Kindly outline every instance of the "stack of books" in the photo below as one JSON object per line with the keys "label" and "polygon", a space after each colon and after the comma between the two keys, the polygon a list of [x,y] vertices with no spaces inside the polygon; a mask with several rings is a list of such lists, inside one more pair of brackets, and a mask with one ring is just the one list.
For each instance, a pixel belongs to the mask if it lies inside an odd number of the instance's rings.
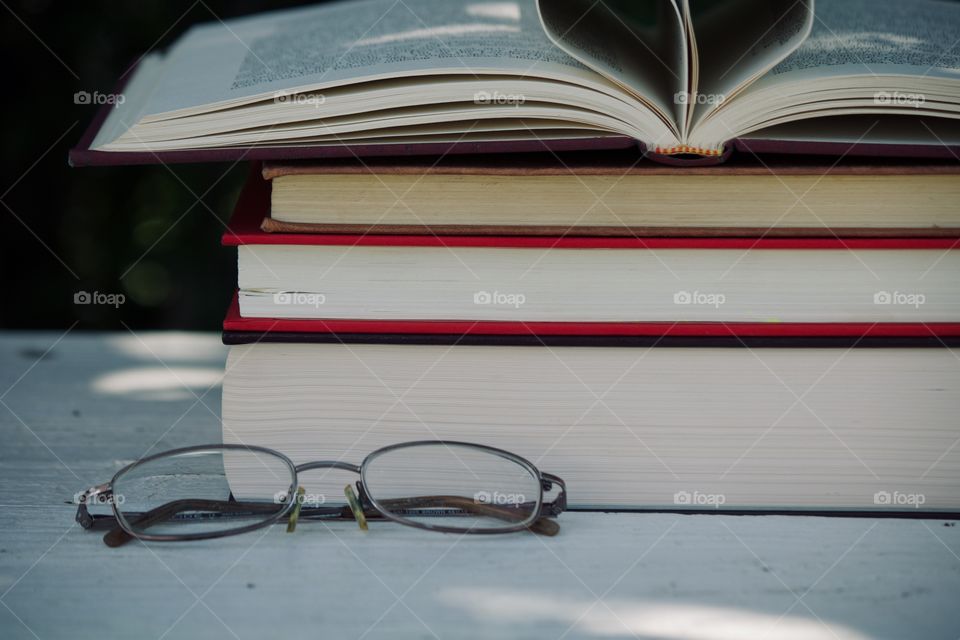
{"label": "stack of books", "polygon": [[[693,3],[647,14],[639,9],[589,11],[589,3],[384,2],[372,0],[274,14],[193,30],[165,56],[147,57],[130,76],[128,100],[104,113],[72,156],[74,164],[255,159],[223,243],[238,250],[238,290],[222,326],[229,352],[223,394],[223,441],[268,446],[296,461],[359,458],[380,446],[423,438],[472,441],[514,451],[567,480],[571,508],[616,509],[902,512],[960,509],[960,230],[960,73],[925,46],[960,25],[960,7],[938,2],[882,0],[869,5],[877,30],[860,26],[862,2],[838,0],[813,2]],[[308,492],[337,494],[326,478],[303,478]]]}
{"label": "stack of books", "polygon": [[[960,336],[960,251],[956,251],[958,168],[947,165],[854,165],[837,168],[815,187],[825,193],[884,193],[880,207],[924,189],[925,199],[910,211],[902,202],[882,228],[851,224],[855,216],[871,219],[862,201],[835,210],[848,237],[836,237],[823,227],[794,227],[786,238],[760,208],[748,214],[731,198],[710,214],[656,218],[661,209],[632,194],[665,193],[677,179],[691,183],[687,191],[660,199],[708,201],[708,190],[762,197],[772,190],[767,167],[731,164],[708,170],[666,169],[649,164],[568,171],[570,164],[546,155],[536,167],[501,157],[495,169],[468,159],[428,166],[419,161],[268,163],[251,175],[223,241],[238,250],[238,293],[223,325],[230,348],[223,398],[224,440],[269,446],[290,453],[294,461],[359,456],[386,444],[419,439],[469,440],[505,448],[565,474],[574,508],[883,509],[874,499],[884,491],[925,495],[927,508],[957,508],[957,457],[943,454],[960,435],[956,415],[960,376],[956,354],[942,347]],[[619,179],[618,213],[649,235],[625,235],[623,226],[600,226],[611,212],[583,216],[594,235],[542,235],[566,216],[563,193],[583,193],[582,179]],[[824,168],[805,164],[776,172],[782,179],[820,177]],[[410,209],[392,214],[393,194],[405,193]],[[505,201],[506,216],[493,208],[510,192],[523,202]],[[384,232],[380,215],[403,227]],[[754,229],[766,226],[775,230],[763,238]],[[654,235],[660,221],[669,237]]]}

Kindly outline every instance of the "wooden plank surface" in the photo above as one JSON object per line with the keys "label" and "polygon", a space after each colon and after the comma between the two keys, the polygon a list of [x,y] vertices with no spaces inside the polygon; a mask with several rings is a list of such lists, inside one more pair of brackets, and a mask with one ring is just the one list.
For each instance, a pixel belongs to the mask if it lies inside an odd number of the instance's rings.
{"label": "wooden plank surface", "polygon": [[72,494],[86,486],[107,480],[118,468],[147,452],[219,440],[219,382],[226,351],[214,334],[56,334],[6,333],[0,341],[0,638],[257,638],[270,637],[371,638],[401,637],[738,639],[743,638],[959,638],[960,629],[960,528],[952,521],[564,513],[561,534],[553,540],[522,534],[492,537],[441,535],[375,522],[366,534],[350,523],[304,523],[290,536],[280,527],[217,541],[109,548],[73,523]]}

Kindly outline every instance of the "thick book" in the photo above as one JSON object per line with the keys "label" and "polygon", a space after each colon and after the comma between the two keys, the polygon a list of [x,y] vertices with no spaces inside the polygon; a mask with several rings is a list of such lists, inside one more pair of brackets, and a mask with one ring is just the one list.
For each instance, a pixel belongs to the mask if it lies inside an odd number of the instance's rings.
{"label": "thick book", "polygon": [[508,154],[432,159],[410,158],[263,163],[262,177],[270,182],[270,204],[263,203],[263,230],[272,232],[307,233],[466,235],[777,237],[960,237],[960,166],[959,162],[875,159],[842,160],[812,156],[780,156],[761,161],[755,156],[741,156],[720,166],[678,168],[636,159],[633,153],[609,151],[556,154]]}
{"label": "thick book", "polygon": [[[254,344],[230,348],[223,387],[223,442],[265,446],[284,452],[296,463],[326,458],[358,462],[368,453],[385,445],[412,440],[443,439],[476,442],[512,451],[566,480],[569,502],[573,508],[699,511],[811,511],[912,514],[960,511],[960,449],[953,446],[960,437],[960,354],[950,349],[735,349],[587,347],[337,344]],[[344,479],[336,474],[306,474],[302,479],[308,494],[342,496]]]}
{"label": "thick book", "polygon": [[106,96],[102,113],[70,157],[75,165],[367,155],[392,155],[637,147],[662,162],[721,162],[737,149],[744,151],[953,157],[960,149],[960,72],[951,44],[960,28],[960,5],[933,0],[805,0],[666,0],[596,4],[588,0],[521,0],[509,3],[480,3],[467,0],[364,0],[270,13],[194,27],[163,53],[146,54],[126,76],[116,96]]}
{"label": "thick book", "polygon": [[238,249],[239,308],[241,317],[331,321],[480,322],[522,325],[536,323],[633,325],[637,323],[737,323],[781,325],[894,323],[927,327],[960,323],[960,289],[956,285],[960,264],[960,240],[952,238],[666,238],[562,236],[472,236],[267,233],[260,228],[267,194],[261,180],[249,181],[222,242]]}

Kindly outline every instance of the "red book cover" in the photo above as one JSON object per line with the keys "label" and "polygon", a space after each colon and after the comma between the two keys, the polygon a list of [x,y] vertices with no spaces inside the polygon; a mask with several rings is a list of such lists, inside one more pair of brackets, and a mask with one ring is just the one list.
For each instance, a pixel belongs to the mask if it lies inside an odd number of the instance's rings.
{"label": "red book cover", "polygon": [[517,322],[471,321],[369,320],[245,318],[240,315],[238,298],[235,294],[223,323],[223,332],[250,335],[275,334],[303,334],[305,342],[310,334],[331,334],[453,336],[508,336],[536,338],[552,336],[610,338],[644,337],[649,338],[733,338],[731,345],[738,344],[737,338],[840,338],[856,340],[870,338],[916,338],[942,346],[941,340],[960,338],[960,323],[734,323],[712,322]]}
{"label": "red book cover", "polygon": [[[639,343],[659,343],[663,339],[707,340],[719,345],[740,346],[746,341],[755,344],[779,344],[777,340],[816,339],[812,344],[894,346],[901,344],[943,346],[960,338],[960,323],[920,323],[640,322],[528,322],[440,320],[281,319],[241,317],[236,295],[223,322],[226,343],[256,342],[270,336],[282,341],[312,341],[319,335],[378,336],[430,336],[449,341],[451,336],[513,337],[520,343],[555,337],[599,339],[603,344],[618,344],[628,338],[642,339]],[[840,251],[854,249],[956,249],[960,240],[949,238],[666,238],[598,237],[384,235],[271,233],[261,230],[261,223],[269,208],[270,183],[260,177],[260,167],[254,166],[221,243],[226,246],[255,245],[329,245],[485,247],[652,250],[686,249],[723,250],[764,249],[827,249]],[[592,344],[588,339],[575,344]]]}

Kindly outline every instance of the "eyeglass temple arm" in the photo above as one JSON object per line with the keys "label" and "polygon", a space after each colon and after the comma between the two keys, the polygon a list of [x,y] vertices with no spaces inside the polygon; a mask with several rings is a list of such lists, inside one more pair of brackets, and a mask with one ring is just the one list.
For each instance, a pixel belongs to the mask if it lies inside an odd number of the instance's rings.
{"label": "eyeglass temple arm", "polygon": [[[275,504],[193,499],[185,499],[170,502],[138,515],[131,524],[140,529],[145,529],[173,518],[184,511],[209,511],[225,514],[249,514],[253,515],[277,512],[279,507]],[[99,522],[112,524],[113,528],[104,536],[104,543],[111,547],[116,547],[127,543],[135,537],[122,528],[113,516],[89,516],[91,520],[86,528],[98,527]],[[311,515],[340,515],[341,509],[337,507],[329,508],[311,508]]]}
{"label": "eyeglass temple arm", "polygon": [[[276,505],[260,503],[243,503],[232,500],[221,501],[189,499],[174,501],[161,505],[147,512],[131,515],[136,517],[135,525],[145,528],[173,518],[181,512],[195,510],[210,510],[226,514],[237,514],[247,512],[261,513],[278,510]],[[116,517],[111,514],[90,514],[87,505],[87,499],[95,495],[105,499],[110,497],[111,493],[109,488],[92,493],[88,492],[80,498],[75,519],[84,529],[118,529],[110,534],[112,540],[115,536],[119,545],[128,542],[132,537],[121,529]],[[349,519],[353,517],[347,507],[312,507],[301,510],[301,517],[309,518],[328,517],[334,516]],[[121,532],[126,535],[126,539],[121,539]]]}
{"label": "eyeglass temple arm", "polygon": [[[248,513],[252,515],[278,512],[278,505],[269,503],[251,503],[198,499],[184,499],[169,502],[141,514],[130,524],[140,529],[145,529],[168,520],[183,512],[200,510],[221,513],[243,514]],[[108,546],[115,547],[129,542],[135,537],[118,526],[105,534],[104,541]]]}
{"label": "eyeglass temple arm", "polygon": [[[422,496],[392,499],[381,501],[381,505],[390,509],[411,509],[445,507],[455,508],[478,515],[496,518],[501,520],[517,522],[527,519],[529,515],[518,509],[478,502],[461,496],[445,495],[441,496]],[[559,525],[554,521],[546,517],[540,517],[528,526],[532,532],[553,537],[559,532]]]}
{"label": "eyeglass temple arm", "polygon": [[[218,513],[267,513],[276,511],[277,506],[273,504],[236,502],[198,499],[184,499],[166,503],[139,515],[131,524],[140,529],[145,529],[168,520],[185,511],[203,510]],[[398,508],[450,507],[477,514],[509,521],[523,520],[525,515],[516,509],[480,503],[458,496],[423,496],[384,501],[384,507]],[[112,547],[122,546],[135,538],[122,528],[113,516],[89,515],[83,502],[81,506],[86,518],[81,524],[86,528],[113,526],[104,536],[103,540],[106,545]],[[549,536],[557,535],[559,528],[557,523],[547,518],[540,518],[528,527],[533,532]],[[352,517],[345,508],[339,507],[305,509],[305,516],[329,516]],[[374,510],[370,516],[380,516]]]}

